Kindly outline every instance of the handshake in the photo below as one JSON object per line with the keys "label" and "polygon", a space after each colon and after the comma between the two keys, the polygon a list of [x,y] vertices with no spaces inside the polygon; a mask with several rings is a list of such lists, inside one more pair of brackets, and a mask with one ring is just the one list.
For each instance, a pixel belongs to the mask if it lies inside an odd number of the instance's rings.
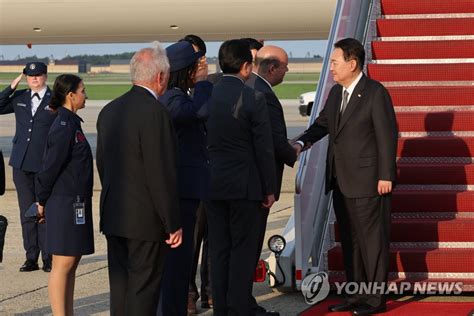
{"label": "handshake", "polygon": [[312,143],[308,143],[303,146],[300,142],[298,142],[290,140],[289,142],[292,146],[295,151],[297,157],[299,156],[301,152],[306,150],[312,147]]}

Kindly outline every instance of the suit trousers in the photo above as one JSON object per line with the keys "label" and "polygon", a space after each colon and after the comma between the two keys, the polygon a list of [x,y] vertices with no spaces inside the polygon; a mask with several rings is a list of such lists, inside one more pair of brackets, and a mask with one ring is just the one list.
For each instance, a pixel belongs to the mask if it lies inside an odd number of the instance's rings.
{"label": "suit trousers", "polygon": [[[256,269],[262,251],[264,242],[267,223],[267,221],[270,209],[265,208],[261,210],[263,214],[262,215],[260,219],[258,242],[258,246],[256,254],[255,267]],[[258,308],[258,305],[254,296],[251,293],[250,301],[251,299],[251,308],[255,310],[259,309]]]}
{"label": "suit trousers", "polygon": [[25,212],[32,204],[36,202],[35,189],[35,183],[36,173],[24,171],[19,169],[13,168],[13,179],[17,192],[22,230],[23,243],[26,254],[26,259],[37,262],[41,250],[42,261],[48,260],[52,257],[46,252],[46,227],[47,223],[39,224],[36,222],[36,218],[29,218],[24,216]]}
{"label": "suit trousers", "polygon": [[164,261],[168,248],[164,241],[159,242],[136,240],[120,237],[107,235],[108,268],[110,288],[110,314],[113,316],[156,315],[160,290],[160,285]]}
{"label": "suit trousers", "polygon": [[[198,209],[195,229],[193,259],[190,278],[189,289],[189,294],[197,300],[197,298],[201,297],[201,302],[207,302],[210,296],[212,297],[211,289],[210,272],[211,267],[210,262],[208,235],[208,227],[205,207],[205,203],[201,202]],[[199,295],[196,283],[196,277],[198,264],[200,255],[201,255],[200,275],[201,281],[201,289]],[[201,252],[201,242],[202,244],[202,255]]]}
{"label": "suit trousers", "polygon": [[170,249],[165,262],[164,272],[161,287],[161,298],[158,307],[157,315],[170,316],[187,316],[187,302],[190,276],[193,256],[194,236],[194,232],[196,220],[196,214],[200,201],[193,199],[180,199],[181,220],[183,233],[183,238],[182,243],[178,248]]}
{"label": "suit trousers", "polygon": [[[389,262],[390,229],[391,215],[391,194],[380,196],[357,198],[348,198],[343,195],[338,186],[336,181],[333,181],[334,185],[333,196],[333,200],[336,217],[338,223],[341,241],[346,278],[348,282],[355,282],[359,283],[370,282],[375,282],[380,285],[382,284],[386,285],[388,276]],[[361,295],[355,295],[347,296],[347,301],[351,303],[366,303],[372,306],[379,306],[385,304],[385,297],[382,290],[375,293],[365,293]]]}
{"label": "suit trousers", "polygon": [[230,316],[239,315],[245,316],[252,315],[250,298],[251,296],[256,255],[260,231],[260,226],[264,213],[261,207],[261,201],[237,200],[216,200],[208,202],[207,211],[212,268],[211,273],[214,316],[228,315]]}

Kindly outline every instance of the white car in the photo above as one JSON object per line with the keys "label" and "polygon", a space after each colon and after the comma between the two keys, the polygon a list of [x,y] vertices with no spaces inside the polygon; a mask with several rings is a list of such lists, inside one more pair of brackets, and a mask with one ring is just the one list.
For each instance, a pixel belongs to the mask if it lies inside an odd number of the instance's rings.
{"label": "white car", "polygon": [[315,98],[316,93],[317,92],[313,91],[311,92],[307,92],[300,95],[298,99],[299,99],[299,111],[302,116],[308,116],[312,113],[311,112]]}

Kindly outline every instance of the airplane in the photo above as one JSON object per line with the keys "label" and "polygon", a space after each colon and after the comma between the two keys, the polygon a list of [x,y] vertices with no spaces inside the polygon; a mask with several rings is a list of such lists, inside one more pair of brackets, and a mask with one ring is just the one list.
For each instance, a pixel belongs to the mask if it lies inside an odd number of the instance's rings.
{"label": "airplane", "polygon": [[326,39],[337,0],[291,0],[254,1],[242,0],[237,1],[207,0],[196,1],[184,0],[106,0],[96,1],[90,0],[40,1],[18,0],[0,0],[0,45],[68,44],[105,43],[139,43],[155,41],[170,42],[178,40],[187,34],[197,34],[207,41],[220,41],[231,38],[250,37],[268,40],[295,40]]}

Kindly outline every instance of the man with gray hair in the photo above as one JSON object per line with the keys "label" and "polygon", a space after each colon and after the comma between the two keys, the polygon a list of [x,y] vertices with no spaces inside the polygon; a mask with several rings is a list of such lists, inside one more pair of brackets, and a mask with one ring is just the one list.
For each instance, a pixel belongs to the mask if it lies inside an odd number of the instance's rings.
{"label": "man with gray hair", "polygon": [[182,234],[180,221],[177,188],[177,146],[175,133],[167,109],[156,99],[166,91],[169,74],[169,62],[163,49],[157,42],[156,47],[142,49],[135,54],[130,63],[133,86],[131,90],[106,105],[99,115],[97,125],[97,166],[102,188],[100,203],[100,230],[107,236],[108,264],[110,287],[110,315],[154,315],[157,309],[162,269],[166,252],[170,248],[176,248],[181,244]]}

